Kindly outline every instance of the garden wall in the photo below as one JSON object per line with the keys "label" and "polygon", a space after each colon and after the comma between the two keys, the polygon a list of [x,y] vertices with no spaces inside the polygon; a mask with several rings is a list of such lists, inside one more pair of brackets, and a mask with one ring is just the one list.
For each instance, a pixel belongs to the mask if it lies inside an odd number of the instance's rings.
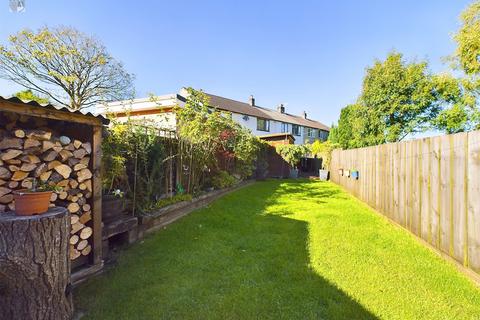
{"label": "garden wall", "polygon": [[[456,134],[350,150],[334,150],[332,154],[331,169],[331,180],[340,185],[390,219],[396,222],[434,247],[477,273],[480,273],[480,131]],[[358,172],[358,179],[346,176],[346,170]]]}

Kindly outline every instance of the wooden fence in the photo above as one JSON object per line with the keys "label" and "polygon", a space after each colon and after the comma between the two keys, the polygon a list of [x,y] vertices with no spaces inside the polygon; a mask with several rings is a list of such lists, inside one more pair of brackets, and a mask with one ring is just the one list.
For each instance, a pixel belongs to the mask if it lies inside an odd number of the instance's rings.
{"label": "wooden fence", "polygon": [[[436,248],[477,273],[480,273],[480,131],[462,133],[350,150],[334,150],[332,155],[331,170],[331,180],[340,185],[381,213],[404,227]],[[340,169],[358,171],[358,180],[341,174]]]}

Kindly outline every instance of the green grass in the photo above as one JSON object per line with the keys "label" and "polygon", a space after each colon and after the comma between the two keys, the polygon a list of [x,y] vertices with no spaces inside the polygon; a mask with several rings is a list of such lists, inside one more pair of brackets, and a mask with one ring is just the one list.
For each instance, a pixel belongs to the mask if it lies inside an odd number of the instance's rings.
{"label": "green grass", "polygon": [[333,184],[303,180],[278,180],[258,183],[228,195],[209,206],[193,213],[124,252],[115,268],[81,286],[75,293],[76,307],[87,312],[86,319],[378,319],[480,319],[480,290],[448,263],[423,246],[405,231],[389,223],[366,206]]}

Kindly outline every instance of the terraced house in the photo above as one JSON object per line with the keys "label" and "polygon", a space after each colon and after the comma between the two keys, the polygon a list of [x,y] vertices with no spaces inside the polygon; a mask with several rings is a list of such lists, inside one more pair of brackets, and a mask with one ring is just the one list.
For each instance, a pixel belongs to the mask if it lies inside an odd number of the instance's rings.
{"label": "terraced house", "polygon": [[[309,119],[305,111],[300,115],[294,115],[286,112],[285,108],[281,103],[275,110],[259,106],[255,102],[255,98],[251,95],[246,103],[207,93],[210,100],[211,106],[223,111],[231,112],[233,119],[241,125],[251,130],[254,135],[267,139],[284,139],[290,143],[301,144],[318,140],[325,141],[328,137],[330,128],[319,121]],[[176,130],[176,120],[174,110],[175,105],[181,106],[186,102],[187,91],[183,88],[177,93],[146,98],[112,102],[97,106],[97,112],[104,114],[109,113],[114,114],[121,118],[128,115],[133,118],[154,120],[161,128]]]}

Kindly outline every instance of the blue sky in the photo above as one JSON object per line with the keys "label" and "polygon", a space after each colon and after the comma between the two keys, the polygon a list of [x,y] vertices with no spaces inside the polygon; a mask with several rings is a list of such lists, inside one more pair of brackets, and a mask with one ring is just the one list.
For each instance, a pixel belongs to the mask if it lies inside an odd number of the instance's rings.
{"label": "blue sky", "polygon": [[[137,97],[143,97],[150,93],[161,94],[175,92],[182,86],[191,86],[215,94],[243,101],[252,93],[259,105],[273,108],[280,103],[284,103],[289,113],[299,114],[305,109],[310,117],[328,125],[337,120],[342,107],[355,101],[360,91],[365,68],[377,58],[383,59],[388,52],[394,49],[405,54],[408,59],[429,59],[432,71],[438,72],[448,69],[441,59],[453,52],[455,45],[450,38],[459,25],[458,15],[471,2],[466,0],[338,1],[93,1],[40,1],[26,0],[26,12],[18,15],[8,11],[8,0],[0,0],[0,43],[6,43],[8,35],[25,28],[36,29],[42,26],[68,25],[95,36],[105,44],[114,57],[123,62],[127,70],[136,75]],[[8,95],[20,89],[0,79],[0,95]]]}

